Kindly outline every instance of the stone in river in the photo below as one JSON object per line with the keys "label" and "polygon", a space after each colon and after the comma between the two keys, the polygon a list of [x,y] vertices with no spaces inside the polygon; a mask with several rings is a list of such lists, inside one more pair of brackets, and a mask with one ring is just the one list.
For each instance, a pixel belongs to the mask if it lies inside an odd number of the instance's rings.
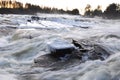
{"label": "stone in river", "polygon": [[[50,68],[52,70],[66,69],[71,68],[77,65],[81,65],[79,64],[89,60],[104,60],[108,57],[110,56],[110,52],[104,45],[100,44],[90,44],[86,43],[85,47],[84,44],[82,48],[81,45],[81,43],[83,41],[78,42],[77,40],[76,43],[79,44],[78,46],[77,46],[75,44],[75,46],[71,43],[68,42],[64,40],[55,40],[51,42],[48,45],[48,46],[50,53],[37,57],[39,58],[34,59],[34,63],[33,67],[39,67]],[[79,47],[80,48],[77,48],[75,47]]]}
{"label": "stone in river", "polygon": [[32,16],[31,19],[37,21],[40,19],[38,16]]}
{"label": "stone in river", "polygon": [[48,44],[48,48],[52,56],[53,55],[55,57],[61,57],[66,55],[64,54],[73,54],[71,53],[75,50],[75,46],[72,44],[64,40],[55,40],[49,43]]}

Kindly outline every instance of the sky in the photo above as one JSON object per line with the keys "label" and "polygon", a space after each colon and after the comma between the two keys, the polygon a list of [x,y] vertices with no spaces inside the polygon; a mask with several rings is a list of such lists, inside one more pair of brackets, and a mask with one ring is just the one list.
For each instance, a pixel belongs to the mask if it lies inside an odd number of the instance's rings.
{"label": "sky", "polygon": [[65,10],[69,9],[70,10],[74,9],[75,8],[79,9],[79,10],[81,14],[84,13],[84,10],[87,4],[89,4],[93,7],[91,8],[94,9],[99,5],[102,6],[102,10],[104,11],[109,4],[114,3],[120,3],[120,0],[16,0],[23,3],[27,3],[25,2],[35,4],[42,6],[45,6],[58,8],[61,9],[61,8]]}

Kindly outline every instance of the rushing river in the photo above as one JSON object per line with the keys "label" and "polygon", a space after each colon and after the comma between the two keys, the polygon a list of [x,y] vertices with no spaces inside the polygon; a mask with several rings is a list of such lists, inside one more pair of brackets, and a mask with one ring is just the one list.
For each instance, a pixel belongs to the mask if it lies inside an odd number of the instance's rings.
{"label": "rushing river", "polygon": [[[37,21],[30,22],[26,21],[33,15],[0,15],[0,80],[120,80],[120,20],[112,20],[97,18],[86,18],[79,16],[67,15],[47,14],[38,14],[41,20]],[[98,43],[104,45],[105,48],[110,51],[110,55],[107,59],[103,61],[99,60],[89,60],[85,62],[67,69],[63,69],[54,71],[49,70],[49,68],[39,67],[32,67],[33,63],[34,63],[34,59],[49,52],[47,47],[47,43],[56,39],[64,39],[68,41],[71,41],[71,39],[80,40],[80,39],[84,39]]]}

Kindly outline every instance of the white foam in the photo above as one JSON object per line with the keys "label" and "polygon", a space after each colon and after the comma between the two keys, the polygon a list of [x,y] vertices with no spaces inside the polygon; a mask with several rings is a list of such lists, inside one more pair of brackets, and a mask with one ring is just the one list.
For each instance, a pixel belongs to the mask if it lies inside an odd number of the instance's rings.
{"label": "white foam", "polygon": [[[84,63],[77,65],[76,66],[66,70],[52,71],[44,71],[44,69],[43,69],[37,72],[40,72],[41,73],[36,76],[32,75],[33,80],[51,79],[52,80],[103,80],[120,80],[120,76],[119,78],[120,72],[120,40],[119,36],[120,32],[120,20],[109,20],[90,18],[84,18],[79,16],[65,15],[57,15],[53,14],[53,15],[49,14],[49,15],[45,14],[39,15],[39,17],[46,18],[46,20],[42,20],[30,22],[25,22],[26,17],[30,17],[28,15],[24,16],[25,15],[5,15],[0,18],[0,21],[4,20],[8,18],[9,18],[10,22],[12,22],[20,24],[17,28],[22,28],[15,31],[13,35],[12,40],[9,41],[7,37],[1,37],[0,40],[0,67],[0,71],[2,71],[5,73],[0,72],[0,80],[16,80],[13,74],[7,74],[11,72],[8,69],[8,67],[12,69],[14,73],[18,73],[20,69],[20,73],[22,73],[22,71],[27,73],[27,70],[25,70],[33,62],[34,58],[47,53],[46,49],[47,45],[47,42],[53,41],[56,39],[66,39],[71,40],[71,38],[74,39],[90,39],[93,43],[95,40],[95,42],[100,44],[104,44],[106,49],[108,49],[107,48],[113,52],[112,54],[107,60],[103,61],[98,60],[92,61],[88,61]],[[66,43],[62,43],[58,41],[51,45],[54,47],[61,48],[66,47],[68,47],[72,46]],[[85,27],[91,27],[87,29],[80,28],[80,26]],[[29,36],[33,36],[33,38],[29,40]],[[32,72],[36,72],[38,71],[33,69]],[[116,36],[111,37],[108,35],[112,35],[111,34]],[[68,31],[64,31],[65,29],[69,29]],[[8,25],[5,22],[4,26]],[[30,68],[28,72],[31,72]],[[62,29],[61,30],[61,31],[58,30]],[[55,29],[57,30],[52,30]],[[119,37],[114,37],[117,36]],[[58,45],[55,44],[57,43]]]}
{"label": "white foam", "polygon": [[6,37],[2,37],[1,39],[0,37],[0,47],[2,47],[8,44],[8,41]]}
{"label": "white foam", "polygon": [[10,74],[0,74],[0,80],[18,80],[14,78],[17,76]]}

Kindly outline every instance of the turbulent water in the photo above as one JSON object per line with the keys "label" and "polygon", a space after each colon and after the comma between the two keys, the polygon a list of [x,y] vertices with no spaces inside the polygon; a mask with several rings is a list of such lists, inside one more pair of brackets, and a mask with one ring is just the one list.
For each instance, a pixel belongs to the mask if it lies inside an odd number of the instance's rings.
{"label": "turbulent water", "polygon": [[[99,18],[98,17],[94,18],[86,18],[79,16],[67,15],[47,14],[38,14],[41,20],[37,21],[27,22],[27,20],[33,15],[0,15],[0,80],[120,80],[120,20],[111,20]],[[63,69],[55,71],[51,71],[49,68],[39,67],[32,67],[33,63],[34,63],[34,59],[41,55],[47,54],[49,52],[47,47],[47,43],[57,39],[64,39],[68,41],[69,43],[73,39],[77,40],[84,39],[95,42],[96,43],[104,45],[105,49],[110,51],[110,55],[107,59],[103,61],[99,60],[89,60],[85,62],[67,69]]]}

